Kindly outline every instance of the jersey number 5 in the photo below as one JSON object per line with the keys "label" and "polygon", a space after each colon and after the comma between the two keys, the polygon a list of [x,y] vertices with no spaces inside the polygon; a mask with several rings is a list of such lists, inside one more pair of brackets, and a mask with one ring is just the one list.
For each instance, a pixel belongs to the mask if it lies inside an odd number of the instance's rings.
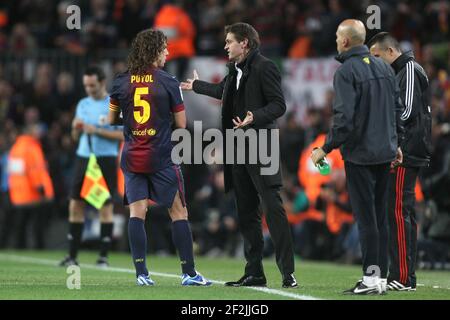
{"label": "jersey number 5", "polygon": [[[150,92],[148,87],[139,87],[135,89],[134,98],[134,113],[133,111],[135,121],[140,124],[144,124],[145,123],[149,120],[150,116],[150,103],[147,101],[142,99],[141,95],[146,95]],[[142,109],[141,109],[137,107],[142,107]]]}

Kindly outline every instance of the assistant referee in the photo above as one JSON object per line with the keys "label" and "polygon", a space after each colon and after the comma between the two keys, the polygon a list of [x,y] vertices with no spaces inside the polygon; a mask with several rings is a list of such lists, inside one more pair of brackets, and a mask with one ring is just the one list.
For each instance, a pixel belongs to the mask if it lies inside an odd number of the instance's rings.
{"label": "assistant referee", "polygon": [[[81,241],[84,222],[85,201],[80,196],[86,170],[91,152],[95,154],[110,193],[113,197],[117,191],[117,160],[119,149],[119,142],[124,140],[121,127],[113,127],[106,123],[109,110],[109,96],[106,90],[106,83],[105,74],[102,69],[96,66],[91,66],[83,74],[83,85],[88,96],[80,100],[76,109],[76,114],[72,124],[72,136],[75,141],[79,141],[75,162],[69,208],[69,231],[68,235],[69,245],[69,255],[61,261],[60,266],[79,265],[76,259]],[[104,267],[108,266],[107,254],[112,239],[113,229],[113,206],[112,199],[108,199],[99,211],[101,225],[100,229],[101,245],[97,266]]]}

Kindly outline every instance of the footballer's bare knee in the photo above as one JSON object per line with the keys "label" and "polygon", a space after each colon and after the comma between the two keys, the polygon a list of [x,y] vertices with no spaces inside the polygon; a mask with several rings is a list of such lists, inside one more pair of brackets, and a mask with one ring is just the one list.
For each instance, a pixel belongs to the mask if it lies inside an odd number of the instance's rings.
{"label": "footballer's bare knee", "polygon": [[170,210],[169,208],[169,214],[172,221],[183,220],[187,220],[188,218],[188,216],[186,208],[180,209],[175,209],[171,208]]}
{"label": "footballer's bare knee", "polygon": [[142,200],[140,200],[132,203],[129,205],[130,213],[130,218],[139,218],[145,220],[147,211],[148,204],[148,200],[146,199]]}
{"label": "footballer's bare knee", "polygon": [[177,191],[173,204],[171,208],[169,208],[169,214],[172,221],[182,220],[186,220],[188,219],[188,215],[187,210],[182,201],[178,192]]}

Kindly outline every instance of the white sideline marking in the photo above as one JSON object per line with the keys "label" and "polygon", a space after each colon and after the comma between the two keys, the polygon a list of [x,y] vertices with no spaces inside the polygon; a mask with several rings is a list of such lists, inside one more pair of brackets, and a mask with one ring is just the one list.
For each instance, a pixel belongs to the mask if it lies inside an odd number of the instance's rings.
{"label": "white sideline marking", "polygon": [[[44,265],[57,266],[58,262],[54,260],[44,259],[29,257],[14,255],[0,253],[0,259],[18,262],[29,263]],[[280,290],[267,288],[263,287],[241,287],[243,288],[263,292],[269,294],[282,296],[291,298],[299,300],[322,300],[319,298],[305,295],[301,295]],[[101,268],[94,265],[86,264],[80,264],[80,267],[88,269],[104,271],[127,273],[135,274],[135,270],[131,269],[114,267]],[[179,275],[165,273],[155,272],[150,271],[151,275],[170,278],[180,278]],[[215,280],[209,280],[214,283],[223,285],[226,282]]]}

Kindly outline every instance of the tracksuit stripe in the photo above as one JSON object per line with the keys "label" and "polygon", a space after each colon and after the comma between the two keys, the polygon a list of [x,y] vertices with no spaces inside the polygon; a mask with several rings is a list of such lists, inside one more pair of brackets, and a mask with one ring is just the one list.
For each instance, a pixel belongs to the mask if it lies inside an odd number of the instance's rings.
{"label": "tracksuit stripe", "polygon": [[401,263],[401,268],[402,270],[400,278],[400,282],[404,282],[403,281],[405,270],[404,262],[405,260],[403,248],[404,244],[404,238],[403,219],[402,215],[403,199],[403,191],[402,193],[403,185],[403,171],[401,167],[400,166],[399,173],[400,180],[399,191],[399,213],[398,211],[400,226],[400,240],[401,238],[399,250],[400,255],[399,256]]}
{"label": "tracksuit stripe", "polygon": [[399,188],[399,209],[398,216],[400,223],[400,234],[401,240],[399,248],[399,258],[400,264],[402,271],[400,274],[400,282],[406,284],[407,282],[408,272],[407,259],[405,230],[403,214],[403,192],[406,169],[400,166],[399,170],[400,180],[399,178],[400,183]]}
{"label": "tracksuit stripe", "polygon": [[398,251],[398,255],[400,271],[400,282],[405,282],[404,280],[407,275],[406,258],[404,224],[402,213],[403,205],[403,188],[405,168],[399,167],[397,171],[396,204],[396,213],[397,229]]}
{"label": "tracksuit stripe", "polygon": [[406,270],[405,266],[405,262],[406,260],[404,246],[405,248],[405,234],[404,229],[403,208],[403,197],[404,175],[404,168],[400,168],[400,187],[399,191],[400,207],[399,214],[401,234],[401,248],[400,248],[402,255],[401,254],[402,260],[402,269],[403,267],[402,277],[400,278],[400,282],[404,282],[403,280],[405,277]]}
{"label": "tracksuit stripe", "polygon": [[395,213],[397,232],[397,239],[398,253],[399,267],[400,278],[402,275],[402,269],[403,271],[402,264],[402,260],[400,256],[401,255],[400,244],[401,239],[400,234],[400,223],[398,214],[399,212],[399,184],[400,175],[399,173],[400,169],[399,167],[396,171],[396,196],[395,209]]}
{"label": "tracksuit stripe", "polygon": [[406,83],[405,104],[405,109],[402,114],[401,117],[402,120],[407,120],[409,117],[411,113],[413,101],[414,87],[414,63],[415,62],[411,61],[407,63],[406,68]]}
{"label": "tracksuit stripe", "polygon": [[[402,283],[406,284],[408,280],[409,270],[408,262],[407,257],[408,252],[407,251],[406,243],[405,224],[404,225],[405,222],[403,214],[403,207],[402,210],[402,224],[403,228],[404,244],[403,251],[404,249],[404,257],[405,273],[404,282]],[[406,174],[406,169],[404,168],[402,168],[403,173],[402,184],[402,200],[403,198],[404,183]],[[403,199],[402,202],[403,204]]]}

